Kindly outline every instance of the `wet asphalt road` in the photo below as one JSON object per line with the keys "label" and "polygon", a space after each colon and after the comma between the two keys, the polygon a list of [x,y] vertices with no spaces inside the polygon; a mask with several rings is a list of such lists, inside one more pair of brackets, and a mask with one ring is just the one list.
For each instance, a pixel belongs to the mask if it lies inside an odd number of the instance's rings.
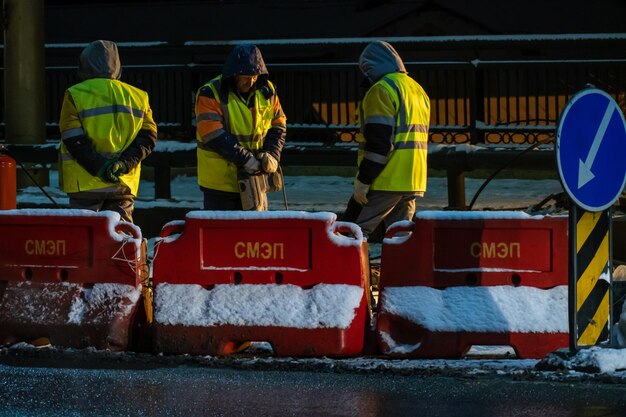
{"label": "wet asphalt road", "polygon": [[544,417],[579,416],[583,417],[626,416],[626,384],[599,383],[595,381],[574,383],[518,380],[512,377],[469,378],[402,376],[377,373],[369,374],[222,369],[179,366],[150,369],[93,369],[26,367],[0,365],[0,416],[185,416],[368,416],[539,416]]}

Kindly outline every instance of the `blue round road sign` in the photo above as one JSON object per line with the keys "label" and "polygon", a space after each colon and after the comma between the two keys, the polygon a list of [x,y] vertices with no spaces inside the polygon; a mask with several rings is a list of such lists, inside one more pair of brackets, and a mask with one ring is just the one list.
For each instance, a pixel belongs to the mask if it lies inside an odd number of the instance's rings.
{"label": "blue round road sign", "polygon": [[626,183],[626,122],[621,110],[613,98],[603,91],[591,88],[579,92],[571,98],[561,115],[557,131],[556,142],[557,165],[562,184],[565,190],[578,206],[588,211],[602,211],[613,205],[622,192]]}

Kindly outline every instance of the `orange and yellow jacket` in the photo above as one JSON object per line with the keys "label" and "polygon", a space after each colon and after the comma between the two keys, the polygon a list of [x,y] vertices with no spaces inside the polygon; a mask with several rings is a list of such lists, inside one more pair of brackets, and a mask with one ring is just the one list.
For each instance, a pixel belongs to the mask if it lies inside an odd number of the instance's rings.
{"label": "orange and yellow jacket", "polygon": [[[242,45],[235,48],[226,61],[222,74],[205,84],[197,92],[195,110],[197,129],[198,182],[200,186],[208,189],[232,192],[239,192],[237,181],[237,168],[242,166],[255,154],[260,151],[266,151],[279,161],[286,136],[286,120],[275,87],[267,78],[268,74],[259,51],[254,45]],[[258,79],[249,94],[243,95],[237,92],[234,83],[234,75],[257,75]]]}

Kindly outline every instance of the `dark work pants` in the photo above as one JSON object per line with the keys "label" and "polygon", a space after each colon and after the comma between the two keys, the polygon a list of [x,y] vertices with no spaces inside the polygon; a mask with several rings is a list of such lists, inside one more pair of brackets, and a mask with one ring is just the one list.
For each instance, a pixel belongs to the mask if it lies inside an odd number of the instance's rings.
{"label": "dark work pants", "polygon": [[219,211],[232,210],[242,210],[242,206],[240,194],[236,193],[209,189],[202,187],[200,187],[204,195],[204,204],[203,206],[204,210],[215,210]]}
{"label": "dark work pants", "polygon": [[374,191],[370,190],[367,195],[368,202],[362,208],[356,219],[355,223],[360,226],[365,236],[369,237],[380,224],[383,223],[385,230],[393,223],[403,220],[412,220],[416,209],[416,200],[417,196],[413,193]]}

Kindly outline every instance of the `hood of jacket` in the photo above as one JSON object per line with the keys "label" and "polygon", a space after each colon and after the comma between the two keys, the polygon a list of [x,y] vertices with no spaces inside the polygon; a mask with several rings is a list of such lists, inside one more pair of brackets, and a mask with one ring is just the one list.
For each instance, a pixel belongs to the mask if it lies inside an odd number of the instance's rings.
{"label": "hood of jacket", "polygon": [[249,44],[244,44],[242,45],[237,45],[227,57],[223,66],[222,73],[222,78],[230,78],[239,75],[269,75],[260,51],[255,45]]}
{"label": "hood of jacket", "polygon": [[121,67],[117,45],[113,42],[105,40],[97,40],[87,45],[81,53],[79,57],[78,76],[81,81],[94,78],[99,78],[120,79],[121,75]]}
{"label": "hood of jacket", "polygon": [[363,51],[359,58],[359,67],[365,76],[371,83],[375,83],[386,74],[396,72],[407,72],[401,58],[394,48],[389,43],[382,41],[376,41],[369,44]]}

